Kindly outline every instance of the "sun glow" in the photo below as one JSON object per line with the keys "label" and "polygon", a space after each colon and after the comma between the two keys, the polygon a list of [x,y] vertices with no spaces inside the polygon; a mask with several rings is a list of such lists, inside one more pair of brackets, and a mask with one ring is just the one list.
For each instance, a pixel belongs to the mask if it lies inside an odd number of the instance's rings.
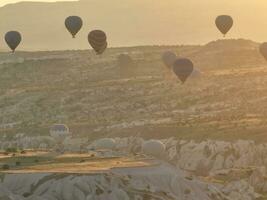
{"label": "sun glow", "polygon": [[[4,5],[12,3],[22,2],[24,1],[18,0],[1,0],[0,2],[0,6],[4,6]],[[64,1],[76,1],[74,0],[29,0],[27,1],[40,2],[49,2]]]}

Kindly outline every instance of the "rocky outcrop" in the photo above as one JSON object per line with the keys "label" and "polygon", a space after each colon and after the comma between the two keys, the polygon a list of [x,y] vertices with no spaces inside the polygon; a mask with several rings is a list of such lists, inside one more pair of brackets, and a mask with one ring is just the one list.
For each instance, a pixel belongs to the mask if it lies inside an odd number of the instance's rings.
{"label": "rocky outcrop", "polygon": [[[210,177],[221,184],[217,185],[223,190],[225,195],[235,199],[257,199],[260,193],[267,193],[267,183],[266,174],[267,160],[265,155],[267,154],[267,144],[255,144],[255,142],[251,141],[240,140],[235,142],[215,141],[210,140],[201,142],[178,140],[172,138],[161,140],[161,142],[166,146],[165,157],[158,157],[167,161],[178,168],[191,173],[195,176],[202,177]],[[128,147],[129,153],[134,145],[137,150],[141,143],[128,142],[134,139],[125,139],[121,140],[117,138],[116,141],[124,141],[125,145],[122,146]]]}
{"label": "rocky outcrop", "polygon": [[183,172],[166,163],[160,163],[159,165],[141,168],[132,168],[114,169],[109,172],[102,174],[78,174],[74,175],[70,174],[5,174],[0,185],[0,190],[4,195],[0,196],[1,198],[13,200],[54,200],[58,199],[67,200],[114,200],[127,200],[134,199],[139,200],[154,199],[201,200],[224,200],[228,198],[214,186],[194,179],[188,180],[185,176]]}
{"label": "rocky outcrop", "polygon": [[[172,138],[161,140],[161,141],[165,146],[165,153],[166,155],[164,159],[169,162],[178,166],[179,168],[190,171],[197,171],[204,168],[210,173],[215,172],[222,169],[243,168],[254,166],[263,167],[267,167],[267,157],[265,156],[267,153],[267,144],[255,144],[255,142],[251,141],[240,140],[235,142],[230,142],[210,140],[200,142],[179,140]],[[142,149],[142,145],[146,142],[141,138],[128,137],[130,138],[115,138],[116,144],[116,150],[131,153],[140,153]]]}
{"label": "rocky outcrop", "polygon": [[[8,198],[15,199],[18,194],[27,199],[35,198],[35,193],[40,196],[46,193],[45,199],[54,199],[54,194],[57,194],[55,198],[72,199],[74,194],[76,199],[104,199],[112,198],[133,199],[141,199],[145,196],[153,196],[155,193],[160,196],[164,194],[171,198],[188,199],[197,199],[198,195],[203,194],[203,199],[221,199],[222,196],[237,200],[242,199],[253,200],[258,198],[259,194],[263,194],[267,192],[267,183],[266,174],[267,160],[265,156],[267,152],[267,144],[257,144],[252,141],[246,141],[240,140],[235,142],[215,141],[209,140],[200,142],[180,140],[173,138],[159,140],[164,146],[162,153],[153,155],[155,159],[162,160],[163,165],[158,166],[154,168],[136,170],[134,169],[121,169],[118,171],[114,170],[110,173],[99,175],[90,176],[86,175],[77,176],[67,175],[58,176],[49,174],[41,175],[21,175],[14,184],[14,175],[6,175],[1,185],[1,190],[8,194]],[[137,137],[129,137],[127,138],[113,138],[114,146],[111,150],[100,156],[95,152],[96,157],[108,157],[135,154],[144,154],[142,147],[147,141]],[[109,181],[115,182],[116,187],[109,189]],[[203,184],[202,177],[210,184]],[[99,180],[110,180],[106,182],[99,183]],[[87,144],[90,148],[94,142]],[[32,188],[36,188],[34,191],[29,194]],[[84,183],[83,184],[84,180],[89,186]]]}

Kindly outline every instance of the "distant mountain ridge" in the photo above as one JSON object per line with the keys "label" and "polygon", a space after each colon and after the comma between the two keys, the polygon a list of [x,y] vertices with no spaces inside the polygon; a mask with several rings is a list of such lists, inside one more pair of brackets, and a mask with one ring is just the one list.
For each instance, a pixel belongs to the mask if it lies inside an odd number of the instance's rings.
{"label": "distant mountain ridge", "polygon": [[[187,0],[179,1],[173,0],[165,1],[142,0],[144,1],[128,0],[115,0],[111,1],[101,0],[81,0],[76,2],[57,2],[53,3],[31,2],[22,2],[14,4],[10,4],[0,8],[0,18],[2,19],[0,27],[0,35],[3,39],[4,34],[9,30],[19,30],[23,35],[23,41],[19,49],[22,50],[53,50],[76,49],[88,49],[87,36],[88,32],[93,29],[102,29],[107,32],[108,38],[109,46],[128,46],[173,44],[203,44],[215,39],[222,37],[214,25],[214,20],[217,15],[222,14],[231,14],[235,20],[234,26],[227,37],[230,38],[249,38],[261,41],[266,40],[267,30],[262,29],[265,24],[264,20],[260,20],[267,15],[263,7],[267,5],[266,1],[257,3],[246,0],[238,3],[227,0],[223,2],[217,1],[211,3],[207,0],[203,1]],[[64,23],[65,18],[70,15],[78,15],[82,17],[84,21],[84,26],[82,30],[78,35],[76,40],[72,40],[68,32],[65,30]],[[0,46],[0,50],[8,50],[2,39]],[[258,15],[247,16],[242,14],[249,12],[256,12]]]}

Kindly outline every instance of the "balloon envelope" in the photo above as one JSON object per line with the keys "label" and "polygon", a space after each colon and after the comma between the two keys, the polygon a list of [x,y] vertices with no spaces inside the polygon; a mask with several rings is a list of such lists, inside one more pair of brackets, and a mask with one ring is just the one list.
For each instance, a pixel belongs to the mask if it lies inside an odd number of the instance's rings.
{"label": "balloon envelope", "polygon": [[116,146],[116,141],[114,139],[108,138],[103,138],[98,140],[96,140],[94,145],[96,150],[113,150]]}
{"label": "balloon envelope", "polygon": [[129,66],[133,64],[133,61],[131,57],[127,54],[120,54],[117,58],[118,65],[123,67],[124,66]]}
{"label": "balloon envelope", "polygon": [[174,52],[170,51],[167,51],[163,53],[162,56],[162,60],[165,65],[169,68],[171,69],[173,65],[173,64],[177,58],[177,56]]}
{"label": "balloon envelope", "polygon": [[192,74],[191,72],[190,78],[194,78],[195,79],[200,78],[202,74],[200,70],[195,68],[194,67]]}
{"label": "balloon envelope", "polygon": [[263,43],[262,43],[259,48],[260,52],[265,59],[267,60],[267,42]]}
{"label": "balloon envelope", "polygon": [[192,73],[194,69],[194,65],[193,64],[189,59],[185,58],[180,58],[182,59],[178,59],[174,62],[173,66],[173,70],[174,72],[181,81],[183,84],[187,79]]}
{"label": "balloon envelope", "polygon": [[233,20],[231,16],[225,15],[220,15],[222,16],[218,16],[216,19],[215,23],[217,27],[223,35],[226,35],[231,28],[232,28],[233,24]]}
{"label": "balloon envelope", "polygon": [[106,49],[108,45],[108,44],[106,41],[105,43],[97,53],[97,55],[101,55],[103,52],[104,54],[104,52]]}
{"label": "balloon envelope", "polygon": [[70,16],[68,17],[67,17],[65,21],[65,25],[67,29],[71,34],[73,37],[74,39],[76,35],[80,30],[82,28],[83,22],[81,18],[77,16]]}
{"label": "balloon envelope", "polygon": [[100,30],[94,30],[90,32],[88,36],[88,40],[89,44],[90,44],[97,54],[102,54],[105,50],[106,49],[108,44],[107,42],[107,38],[105,32],[104,32]]}
{"label": "balloon envelope", "polygon": [[145,154],[157,157],[159,157],[163,155],[165,151],[166,147],[161,141],[157,140],[151,140],[144,142],[142,146],[142,150]]}
{"label": "balloon envelope", "polygon": [[20,43],[22,39],[21,34],[19,32],[15,31],[10,31],[6,33],[5,36],[5,40],[7,44],[13,52],[14,52],[16,48],[17,48]]}
{"label": "balloon envelope", "polygon": [[55,140],[59,142],[59,141],[63,141],[66,137],[71,136],[71,134],[69,130],[68,126],[67,126],[63,124],[56,124],[51,127],[50,128],[50,134]]}

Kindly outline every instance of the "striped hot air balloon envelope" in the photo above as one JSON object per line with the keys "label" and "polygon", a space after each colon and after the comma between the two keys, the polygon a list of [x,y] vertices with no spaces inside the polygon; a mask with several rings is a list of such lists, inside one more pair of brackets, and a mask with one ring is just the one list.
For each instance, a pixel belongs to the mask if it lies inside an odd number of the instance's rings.
{"label": "striped hot air balloon envelope", "polygon": [[229,31],[232,27],[234,22],[233,23],[233,18],[231,16],[227,15],[221,15],[217,17],[215,21],[215,23],[220,32],[225,36]]}
{"label": "striped hot air balloon envelope", "polygon": [[107,37],[105,33],[101,30],[94,30],[90,32],[88,36],[88,41],[92,48],[94,49],[97,54],[102,54],[104,52],[108,45],[107,41]]}

